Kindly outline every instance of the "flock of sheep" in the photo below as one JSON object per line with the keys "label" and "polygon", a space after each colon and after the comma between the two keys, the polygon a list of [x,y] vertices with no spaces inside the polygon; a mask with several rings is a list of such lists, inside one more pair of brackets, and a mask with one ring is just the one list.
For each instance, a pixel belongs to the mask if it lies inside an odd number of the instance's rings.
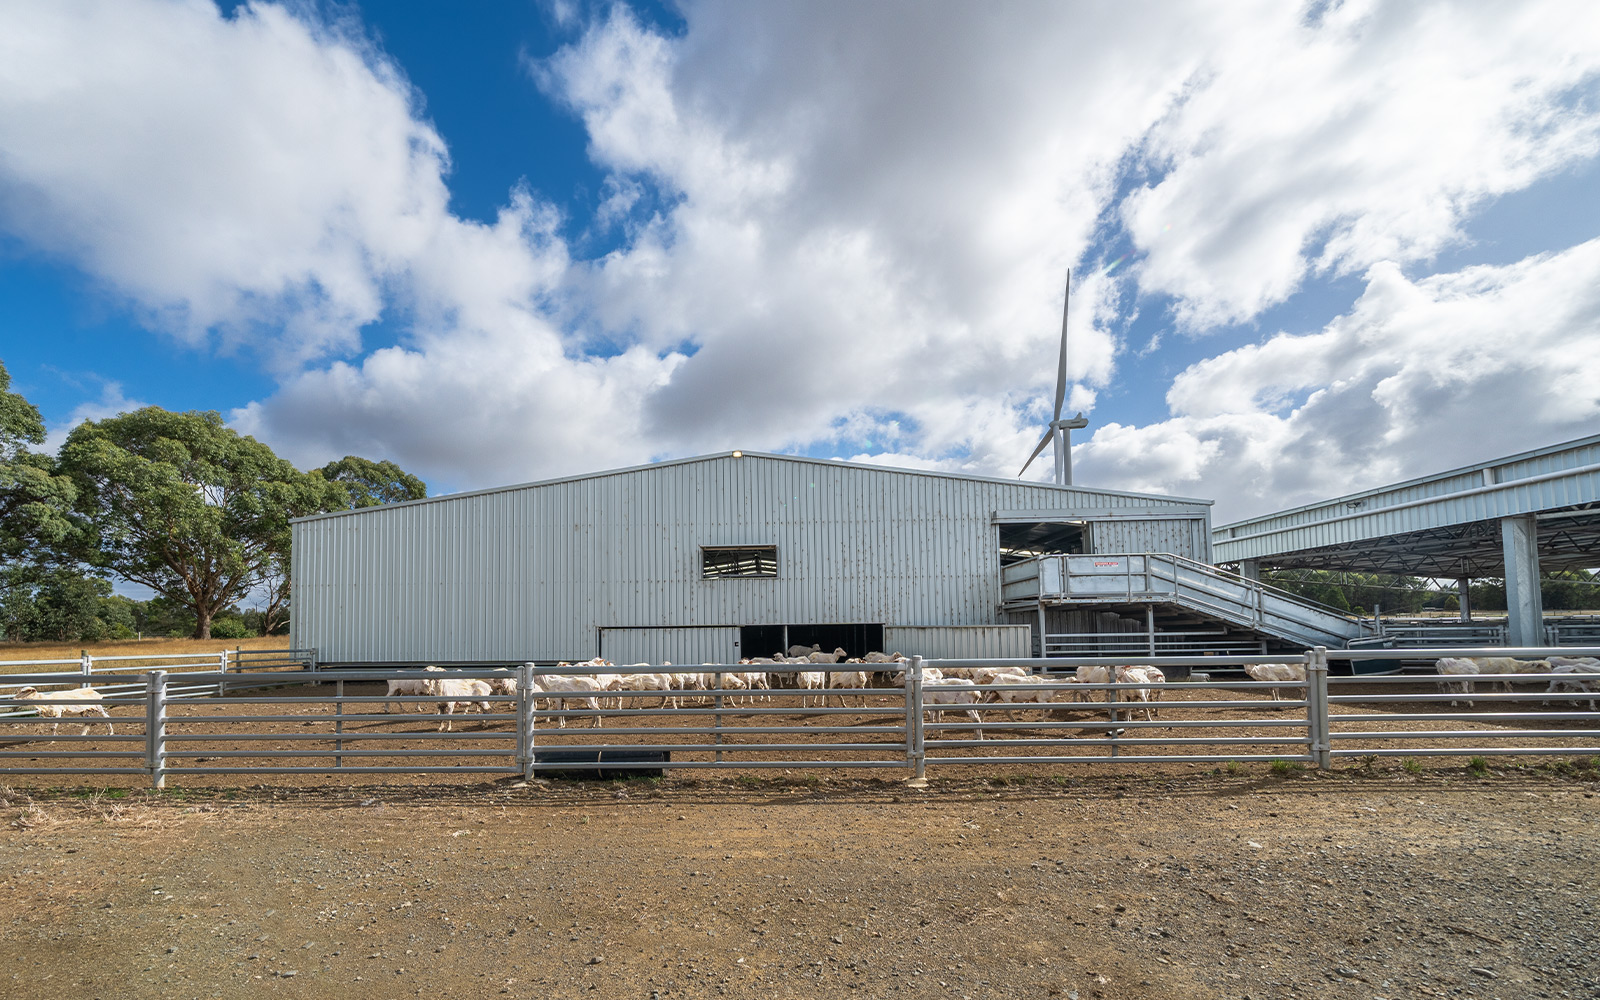
{"label": "flock of sheep", "polygon": [[[1497,675],[1506,692],[1514,690],[1507,675],[1552,675],[1546,693],[1570,692],[1600,694],[1600,658],[1553,656],[1546,659],[1524,660],[1511,657],[1443,658],[1436,662],[1436,673],[1462,679],[1438,682],[1441,692],[1471,696],[1474,692],[1474,677]],[[1596,700],[1590,699],[1588,703],[1590,711],[1596,710]],[[1474,704],[1469,696],[1464,701],[1469,708]],[[1457,700],[1451,700],[1451,706],[1457,705]]]}
{"label": "flock of sheep", "polygon": [[[826,654],[817,646],[795,646],[785,653],[740,660],[739,666],[826,666],[820,670],[670,671],[606,672],[616,665],[601,658],[557,666],[584,668],[582,673],[533,675],[533,697],[564,713],[569,701],[588,711],[592,728],[603,726],[602,712],[628,706],[681,709],[687,702],[722,697],[724,706],[738,707],[743,699],[772,699],[776,690],[798,691],[800,707],[855,704],[864,707],[872,690],[906,686],[906,656],[875,652],[853,659],[840,647]],[[1085,666],[1065,678],[1033,674],[1022,667],[982,667],[967,669],[923,669],[924,702],[936,723],[945,711],[957,711],[980,723],[976,705],[1003,704],[1008,718],[1014,718],[1014,706],[1051,703],[1070,690],[1080,702],[1090,700],[1089,691],[1073,685],[1138,684],[1108,693],[1108,699],[1141,703],[1147,720],[1153,721],[1165,675],[1155,666]],[[516,694],[517,679],[510,674],[485,680],[437,677],[390,680],[386,698],[411,696],[435,699],[441,730],[449,731],[456,712],[493,711],[491,696]],[[644,697],[658,697],[653,707],[642,704]],[[838,669],[838,664],[862,666],[861,670]],[[566,726],[565,714],[557,716],[558,729]],[[443,673],[440,667],[427,667],[426,672]],[[640,662],[631,668],[652,667]]]}

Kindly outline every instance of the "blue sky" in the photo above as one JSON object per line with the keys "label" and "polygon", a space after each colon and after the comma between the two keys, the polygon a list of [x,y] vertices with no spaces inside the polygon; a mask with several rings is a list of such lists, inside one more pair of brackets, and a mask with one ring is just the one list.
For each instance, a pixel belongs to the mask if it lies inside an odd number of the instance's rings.
{"label": "blue sky", "polygon": [[1012,476],[1040,434],[1052,394],[1063,274],[1074,268],[1071,403],[1092,421],[1074,440],[1078,483],[1216,498],[1219,522],[1594,432],[1600,425],[1600,15],[1590,3],[1228,3],[1191,5],[739,4],[228,5],[132,0],[11,9],[0,19],[0,358],[59,438],[75,423],[138,405],[214,409],[304,467],[351,453],[395,460],[444,492],[739,447]]}

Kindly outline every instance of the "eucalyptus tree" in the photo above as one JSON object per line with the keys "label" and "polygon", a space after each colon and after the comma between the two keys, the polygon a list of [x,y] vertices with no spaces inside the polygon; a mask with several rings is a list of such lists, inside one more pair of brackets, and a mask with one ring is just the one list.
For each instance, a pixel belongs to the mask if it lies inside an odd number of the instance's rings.
{"label": "eucalyptus tree", "polygon": [[60,464],[77,489],[76,509],[88,529],[78,550],[86,562],[153,589],[194,613],[196,638],[209,638],[212,617],[251,592],[288,552],[290,518],[348,506],[346,488],[315,473],[302,473],[263,444],[226,426],[217,412],[171,412],[155,406],[75,427],[61,450]]}

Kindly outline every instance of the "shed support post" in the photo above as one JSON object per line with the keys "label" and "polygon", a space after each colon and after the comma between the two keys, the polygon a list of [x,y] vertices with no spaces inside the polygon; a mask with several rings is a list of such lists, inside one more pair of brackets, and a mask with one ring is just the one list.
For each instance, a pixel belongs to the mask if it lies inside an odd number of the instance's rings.
{"label": "shed support post", "polygon": [[1156,654],[1156,647],[1154,613],[1154,605],[1146,605],[1146,623],[1148,655],[1154,657]]}
{"label": "shed support post", "polygon": [[1470,596],[1470,578],[1463,577],[1457,579],[1459,615],[1459,620],[1464,623],[1470,623],[1472,619],[1472,612]]}
{"label": "shed support post", "polygon": [[1255,559],[1245,559],[1240,561],[1239,566],[1239,573],[1241,577],[1252,581],[1259,582],[1260,578],[1260,569],[1259,560]]}
{"label": "shed support post", "polygon": [[146,767],[151,776],[154,788],[162,790],[165,786],[166,769],[167,671],[153,670],[147,674],[147,697],[145,726],[146,742]]}
{"label": "shed support post", "polygon": [[1544,637],[1536,520],[1531,514],[1501,519],[1501,524],[1508,616],[1508,644],[1513,647],[1542,646]]}
{"label": "shed support post", "polygon": [[1331,746],[1328,692],[1328,679],[1329,671],[1326,647],[1316,646],[1306,654],[1307,680],[1306,698],[1308,717],[1308,734],[1310,738],[1310,749],[1317,768],[1324,770],[1331,769]]}

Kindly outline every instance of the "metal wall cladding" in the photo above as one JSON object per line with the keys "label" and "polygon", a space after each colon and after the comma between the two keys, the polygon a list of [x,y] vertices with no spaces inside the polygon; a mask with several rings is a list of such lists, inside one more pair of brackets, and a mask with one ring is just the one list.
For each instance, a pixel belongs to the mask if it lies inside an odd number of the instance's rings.
{"label": "metal wall cladding", "polygon": [[[324,662],[580,660],[593,655],[599,626],[681,627],[810,622],[993,624],[998,600],[998,556],[993,511],[1038,509],[1046,517],[1071,517],[1074,510],[1170,510],[1187,523],[1193,519],[1194,501],[856,466],[824,461],[748,455],[690,460],[301,520],[293,524],[294,645],[317,648]],[[777,578],[701,579],[701,545],[777,545]]]}
{"label": "metal wall cladding", "polygon": [[689,665],[737,663],[740,657],[739,644],[740,632],[737,627],[686,628],[680,627],[655,629],[603,628],[599,630],[599,655],[616,664]]}
{"label": "metal wall cladding", "polygon": [[971,659],[980,658],[1023,658],[1031,655],[1033,639],[1031,625],[991,625],[987,626],[891,626],[884,629],[884,652],[899,652],[907,656],[919,655],[928,658]]}
{"label": "metal wall cladding", "polygon": [[[1600,471],[1591,467],[1600,464],[1600,435],[1463,470],[1220,527],[1214,533],[1214,556],[1223,563],[1454,525],[1572,507],[1600,500]],[[1552,476],[1532,483],[1520,481],[1541,476]]]}
{"label": "metal wall cladding", "polygon": [[1090,549],[1096,553],[1138,553],[1149,552],[1170,553],[1201,562],[1210,563],[1212,554],[1211,531],[1208,521],[1200,518],[1173,519],[1104,520],[1091,522],[1090,530]]}

